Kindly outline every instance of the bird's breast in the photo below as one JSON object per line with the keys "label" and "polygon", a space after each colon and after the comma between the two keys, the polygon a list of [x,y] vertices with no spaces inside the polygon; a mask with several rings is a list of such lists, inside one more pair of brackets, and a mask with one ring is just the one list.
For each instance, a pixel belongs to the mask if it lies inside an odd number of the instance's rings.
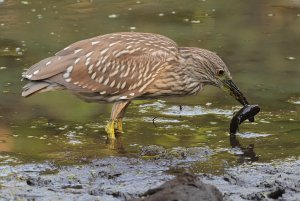
{"label": "bird's breast", "polygon": [[202,90],[202,86],[198,80],[194,80],[194,79],[183,72],[183,71],[179,72],[175,70],[174,71],[162,73],[162,74],[163,75],[158,78],[149,86],[145,92],[145,96],[149,97],[153,97],[174,96],[179,96],[192,95],[197,93]]}

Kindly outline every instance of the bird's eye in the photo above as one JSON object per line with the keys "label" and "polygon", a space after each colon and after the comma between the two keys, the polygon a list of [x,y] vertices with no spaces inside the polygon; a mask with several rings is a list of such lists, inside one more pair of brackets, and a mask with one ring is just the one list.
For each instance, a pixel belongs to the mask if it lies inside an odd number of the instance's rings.
{"label": "bird's eye", "polygon": [[223,76],[224,74],[224,70],[218,70],[217,74],[219,75],[217,76]]}

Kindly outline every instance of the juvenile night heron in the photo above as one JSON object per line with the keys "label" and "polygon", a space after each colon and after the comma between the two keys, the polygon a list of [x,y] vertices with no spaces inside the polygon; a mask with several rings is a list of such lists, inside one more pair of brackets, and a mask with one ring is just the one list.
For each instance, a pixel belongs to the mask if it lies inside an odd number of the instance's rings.
{"label": "juvenile night heron", "polygon": [[53,56],[45,59],[32,66],[23,75],[24,78],[30,81],[23,89],[22,96],[26,97],[39,92],[51,91],[55,90],[66,89],[83,99],[89,102],[114,102],[110,120],[105,129],[109,138],[115,138],[115,129],[122,131],[122,119],[128,106],[132,100],[154,98],[172,96],[182,96],[193,95],[199,92],[207,85],[212,85],[226,90],[242,104],[247,105],[247,100],[233,82],[230,73],[222,59],[214,53],[207,50],[194,47],[178,47],[174,41],[164,36],[150,33],[123,32],[104,35],[99,36],[74,43],[60,51]]}

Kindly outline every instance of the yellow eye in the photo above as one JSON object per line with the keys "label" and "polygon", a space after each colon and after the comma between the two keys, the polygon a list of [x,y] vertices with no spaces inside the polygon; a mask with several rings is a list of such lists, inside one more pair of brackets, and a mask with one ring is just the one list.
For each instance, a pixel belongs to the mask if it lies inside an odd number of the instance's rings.
{"label": "yellow eye", "polygon": [[218,70],[217,74],[219,75],[217,76],[223,76],[225,72],[223,71],[225,70]]}

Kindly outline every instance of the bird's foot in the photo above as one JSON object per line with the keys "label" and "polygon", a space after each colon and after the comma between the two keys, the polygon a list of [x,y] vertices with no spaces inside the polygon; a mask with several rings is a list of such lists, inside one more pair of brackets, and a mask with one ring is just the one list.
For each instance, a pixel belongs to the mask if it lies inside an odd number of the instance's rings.
{"label": "bird's foot", "polygon": [[111,139],[115,139],[116,137],[115,136],[114,125],[114,121],[112,120],[110,121],[109,121],[105,128],[106,133],[108,134],[108,138]]}

